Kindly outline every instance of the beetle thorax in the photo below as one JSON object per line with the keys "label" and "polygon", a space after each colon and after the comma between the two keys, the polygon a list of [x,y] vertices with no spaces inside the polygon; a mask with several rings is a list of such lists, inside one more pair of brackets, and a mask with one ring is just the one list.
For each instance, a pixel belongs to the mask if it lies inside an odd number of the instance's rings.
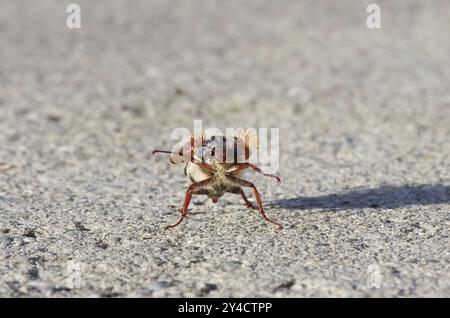
{"label": "beetle thorax", "polygon": [[245,146],[242,142],[235,138],[228,141],[224,136],[212,136],[209,138],[202,142],[201,146],[195,147],[194,152],[194,161],[207,163],[211,165],[216,164],[223,164],[228,163],[224,166],[229,168],[229,163],[241,162],[245,161]]}

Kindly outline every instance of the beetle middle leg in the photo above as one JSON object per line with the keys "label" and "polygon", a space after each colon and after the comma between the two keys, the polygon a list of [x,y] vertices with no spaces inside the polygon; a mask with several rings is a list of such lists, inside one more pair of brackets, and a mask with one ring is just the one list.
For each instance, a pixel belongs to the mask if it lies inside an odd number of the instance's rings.
{"label": "beetle middle leg", "polygon": [[267,174],[265,173],[258,167],[257,166],[250,163],[240,163],[227,170],[227,173],[236,174],[239,172],[248,168],[250,168],[262,175],[264,176],[271,177],[276,179],[278,183],[281,183],[281,181],[280,177],[272,174]]}
{"label": "beetle middle leg", "polygon": [[245,203],[246,207],[250,208],[251,209],[257,209],[259,208],[255,206],[250,202],[245,194],[245,193],[241,187],[237,187],[228,192],[235,194],[240,194]]}
{"label": "beetle middle leg", "polygon": [[195,193],[202,189],[200,188],[202,187],[209,184],[212,180],[212,178],[208,178],[201,181],[191,184],[188,188],[186,192],[183,206],[179,209],[181,216],[179,220],[175,223],[171,225],[166,226],[165,230],[175,227],[180,224],[187,215],[188,208],[192,197],[192,194],[197,194]]}
{"label": "beetle middle leg", "polygon": [[259,211],[261,216],[267,221],[278,226],[278,229],[283,229],[282,225],[277,222],[273,220],[268,218],[265,213],[262,206],[262,201],[260,197],[260,195],[256,187],[253,183],[250,182],[236,177],[231,176],[227,176],[233,183],[243,187],[248,187],[253,189],[258,206]]}

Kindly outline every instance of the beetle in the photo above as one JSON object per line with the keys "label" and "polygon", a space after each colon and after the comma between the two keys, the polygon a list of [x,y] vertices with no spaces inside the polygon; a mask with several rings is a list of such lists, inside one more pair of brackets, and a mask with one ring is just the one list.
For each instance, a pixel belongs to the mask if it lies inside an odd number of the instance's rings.
{"label": "beetle", "polygon": [[[191,182],[186,192],[183,205],[178,209],[181,215],[180,219],[176,223],[166,226],[165,230],[178,226],[187,216],[188,208],[193,195],[206,195],[211,199],[213,203],[217,203],[220,197],[227,193],[239,194],[242,198],[248,208],[254,209],[258,209],[261,216],[264,220],[277,226],[278,229],[282,229],[282,225],[275,221],[267,217],[263,208],[260,194],[255,185],[251,182],[241,178],[242,171],[246,169],[251,169],[264,176],[275,178],[281,184],[281,177],[271,174],[266,174],[254,164],[247,162],[250,156],[251,146],[257,144],[257,137],[247,130],[235,135],[232,142],[227,142],[226,136],[216,135],[206,138],[204,132],[199,136],[191,136],[188,142],[176,152],[163,150],[153,150],[152,154],[163,153],[170,154],[170,163],[175,164],[186,162],[184,172],[189,178]],[[244,192],[243,188],[249,188],[253,189],[257,205],[257,208],[248,200]],[[233,156],[231,160],[227,160],[227,155]]]}

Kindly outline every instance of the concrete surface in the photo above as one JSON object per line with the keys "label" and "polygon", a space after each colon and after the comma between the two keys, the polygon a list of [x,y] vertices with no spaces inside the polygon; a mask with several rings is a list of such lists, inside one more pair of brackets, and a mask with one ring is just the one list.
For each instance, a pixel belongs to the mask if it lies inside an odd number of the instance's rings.
{"label": "concrete surface", "polygon": [[[1,1],[0,19],[0,159],[3,168],[0,177],[0,297],[136,296],[153,297],[193,296],[216,297],[358,296],[369,297],[450,296],[450,38],[448,34],[450,7],[449,1],[380,1],[382,29],[367,29],[365,1],[81,1],[82,29],[66,28],[66,5],[75,1],[38,1]],[[163,232],[164,226],[177,220],[179,214],[167,205],[181,203],[187,183],[182,166],[171,166],[165,158],[148,155],[155,146],[171,147],[170,132],[177,127],[193,128],[193,119],[203,119],[205,127],[279,127],[281,139],[280,168],[283,184],[249,173],[261,191],[268,214],[286,226],[280,233],[262,221],[257,213],[248,211],[237,196],[226,195],[217,206],[201,197],[195,198],[188,220],[172,231]]]}

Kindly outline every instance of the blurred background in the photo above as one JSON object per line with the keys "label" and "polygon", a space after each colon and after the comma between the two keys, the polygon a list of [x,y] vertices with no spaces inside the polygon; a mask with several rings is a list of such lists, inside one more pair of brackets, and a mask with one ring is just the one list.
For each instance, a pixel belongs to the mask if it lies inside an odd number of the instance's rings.
{"label": "blurred background", "polygon": [[[449,273],[450,95],[450,3],[445,0],[417,1],[375,1],[381,8],[381,29],[369,29],[366,25],[368,1],[353,0],[337,1],[212,1],[140,0],[76,1],[81,7],[81,29],[68,29],[66,7],[74,1],[0,1],[0,161],[17,167],[0,175],[0,269],[0,296],[44,295],[49,296],[91,295],[100,296],[359,296],[449,295]],[[171,147],[170,132],[177,127],[193,128],[193,119],[202,119],[205,127],[280,127],[280,174],[284,181],[280,187],[268,180],[255,178],[269,207],[268,214],[286,224],[286,232],[277,235],[254,214],[246,212],[236,197],[228,196],[219,207],[197,198],[192,208],[198,212],[174,232],[164,234],[161,229],[178,215],[166,205],[181,202],[187,182],[181,166],[171,166],[166,159],[149,156],[154,147]],[[71,259],[83,264],[84,286],[67,288],[67,262]],[[367,265],[377,263],[385,275],[381,289],[367,287]],[[361,257],[367,232],[377,233],[376,250]]]}

